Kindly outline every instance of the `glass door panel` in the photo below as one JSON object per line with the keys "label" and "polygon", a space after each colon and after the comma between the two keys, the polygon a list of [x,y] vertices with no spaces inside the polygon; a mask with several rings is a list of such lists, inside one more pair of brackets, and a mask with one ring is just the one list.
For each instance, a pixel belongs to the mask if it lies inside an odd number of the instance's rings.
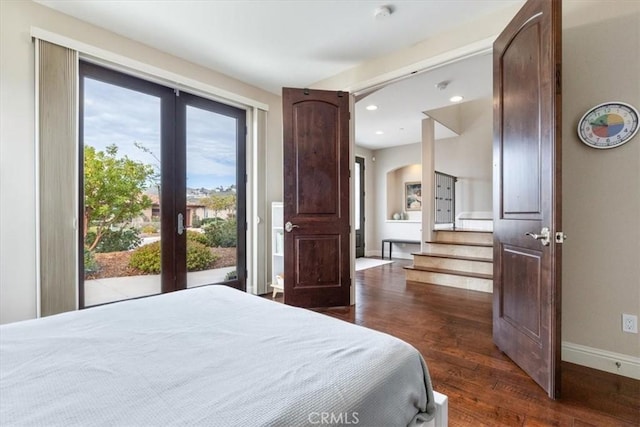
{"label": "glass door panel", "polygon": [[83,283],[83,307],[160,293],[161,255],[161,218],[160,205],[161,195],[160,174],[162,165],[161,152],[161,98],[85,76],[82,82],[82,102],[81,131],[83,139],[82,170],[83,191],[81,212],[83,217],[84,271],[79,272]]}
{"label": "glass door panel", "polygon": [[[185,219],[187,230],[187,287],[226,282],[237,279],[238,213],[238,161],[237,157],[238,131],[237,119],[223,114],[186,104],[186,208]],[[200,103],[206,103],[210,101],[200,99]]]}

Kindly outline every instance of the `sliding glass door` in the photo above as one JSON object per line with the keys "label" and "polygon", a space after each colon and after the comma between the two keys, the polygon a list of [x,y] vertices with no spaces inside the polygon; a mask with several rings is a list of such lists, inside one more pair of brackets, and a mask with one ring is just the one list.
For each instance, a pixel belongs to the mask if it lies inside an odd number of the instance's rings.
{"label": "sliding glass door", "polygon": [[83,62],[80,67],[80,179],[80,208],[81,228],[79,250],[81,257],[79,302],[82,307],[177,290],[205,284],[224,283],[243,289],[245,274],[245,111]]}

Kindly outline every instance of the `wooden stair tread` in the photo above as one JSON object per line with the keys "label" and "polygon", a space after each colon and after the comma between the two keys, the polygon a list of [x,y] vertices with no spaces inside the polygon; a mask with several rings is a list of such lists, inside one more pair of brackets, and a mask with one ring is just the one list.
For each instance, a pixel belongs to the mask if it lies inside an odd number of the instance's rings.
{"label": "wooden stair tread", "polygon": [[452,245],[463,246],[482,247],[493,247],[493,244],[485,243],[477,243],[457,242],[445,241],[441,241],[437,240],[439,241],[426,241],[426,243],[433,244],[441,244]]}
{"label": "wooden stair tread", "polygon": [[421,267],[411,265],[413,266],[405,266],[402,268],[409,270],[413,270],[453,275],[469,277],[484,279],[492,280],[493,278],[492,274],[487,274],[454,270],[443,269],[430,267]]}
{"label": "wooden stair tread", "polygon": [[461,232],[478,233],[493,234],[493,231],[480,229],[466,228],[457,228],[455,229],[434,229],[433,232]]}
{"label": "wooden stair tread", "polygon": [[477,257],[467,256],[453,255],[443,254],[424,252],[419,252],[411,254],[414,256],[423,256],[440,258],[455,259],[457,260],[474,261],[492,263],[494,259],[490,258]]}

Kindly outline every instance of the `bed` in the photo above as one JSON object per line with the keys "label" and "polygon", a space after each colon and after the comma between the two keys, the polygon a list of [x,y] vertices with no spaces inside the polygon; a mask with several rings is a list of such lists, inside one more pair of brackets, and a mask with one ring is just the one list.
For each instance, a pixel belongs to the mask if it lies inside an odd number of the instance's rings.
{"label": "bed", "polygon": [[349,425],[371,426],[446,425],[446,397],[433,391],[425,362],[417,350],[399,339],[307,310],[290,307],[222,286],[206,286],[177,292],[0,326],[0,425],[94,426],[142,425],[263,426]]}

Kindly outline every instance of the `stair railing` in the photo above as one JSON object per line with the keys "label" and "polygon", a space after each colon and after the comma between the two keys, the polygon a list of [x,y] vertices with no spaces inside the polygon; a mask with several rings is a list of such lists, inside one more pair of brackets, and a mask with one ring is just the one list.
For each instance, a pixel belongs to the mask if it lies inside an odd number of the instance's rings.
{"label": "stair railing", "polygon": [[453,229],[455,229],[455,184],[457,180],[457,177],[447,174],[435,171],[435,224],[452,224]]}

